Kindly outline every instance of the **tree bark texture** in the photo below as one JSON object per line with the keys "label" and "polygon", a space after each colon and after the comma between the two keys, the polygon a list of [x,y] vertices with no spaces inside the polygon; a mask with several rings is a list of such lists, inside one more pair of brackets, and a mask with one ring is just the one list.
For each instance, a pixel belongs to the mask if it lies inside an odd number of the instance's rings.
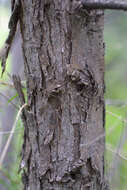
{"label": "tree bark texture", "polygon": [[[65,0],[54,0],[50,1],[34,0],[22,0],[22,14],[20,20],[21,30],[23,41],[23,46],[25,73],[27,84],[28,106],[22,115],[25,128],[24,141],[22,153],[22,161],[24,190],[98,190],[107,189],[104,179],[104,149],[105,145],[104,138],[104,56],[103,29],[103,11],[87,11],[77,8],[77,1]],[[21,97],[21,104],[25,100]]]}

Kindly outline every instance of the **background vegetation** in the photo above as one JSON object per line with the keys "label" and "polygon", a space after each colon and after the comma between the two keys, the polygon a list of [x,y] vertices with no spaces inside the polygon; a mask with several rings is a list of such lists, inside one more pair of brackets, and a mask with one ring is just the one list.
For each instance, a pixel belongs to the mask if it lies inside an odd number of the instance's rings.
{"label": "background vegetation", "polygon": [[114,190],[126,190],[127,188],[127,130],[127,45],[126,41],[127,27],[127,22],[126,18],[127,14],[126,12],[107,11],[105,17],[105,24],[104,37],[106,44],[105,67],[106,71],[105,75],[106,89],[105,100],[106,98],[106,142],[107,146],[106,155],[107,176],[110,181],[111,189]]}
{"label": "background vegetation", "polygon": [[[105,73],[106,91],[105,95],[106,105],[106,152],[105,150],[106,158],[105,160],[106,164],[106,177],[110,182],[111,190],[126,190],[127,188],[127,131],[127,44],[126,40],[127,32],[127,12],[107,11],[105,15],[105,22],[104,39],[106,44],[105,65]],[[13,162],[8,170],[5,163],[3,168],[0,171],[0,182],[6,190],[21,190],[21,177],[18,173],[19,166],[20,160],[20,152],[22,141],[23,128],[20,120],[17,125],[16,132],[13,138],[13,149],[9,152],[7,156],[13,155]],[[1,1],[0,12],[0,47],[2,47],[8,33],[7,25],[10,13],[10,11],[7,4],[2,4]],[[7,84],[11,83],[11,77],[10,79],[11,71],[11,55],[8,61],[7,72],[1,80],[0,78],[0,96],[5,93],[7,89],[12,90]],[[7,103],[3,105],[0,98],[0,115],[5,107],[12,102],[13,102],[16,96],[16,93],[5,102]],[[2,126],[0,126],[0,140],[2,136],[4,142],[7,138],[9,134],[2,134]]]}

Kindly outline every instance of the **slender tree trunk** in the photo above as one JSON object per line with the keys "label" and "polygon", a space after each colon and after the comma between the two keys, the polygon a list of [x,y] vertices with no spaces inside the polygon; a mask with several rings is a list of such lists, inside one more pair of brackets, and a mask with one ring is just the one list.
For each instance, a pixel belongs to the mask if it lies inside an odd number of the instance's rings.
{"label": "slender tree trunk", "polygon": [[[103,32],[103,11],[91,11],[87,12],[77,8],[76,1],[66,0],[58,0],[46,1],[38,0],[30,1],[22,0],[21,30],[23,41],[23,45],[25,72],[27,83],[28,105],[27,109],[23,112],[23,119],[25,127],[24,144],[22,154],[22,168],[25,167],[23,176],[24,188],[26,190],[76,190],[97,190],[108,189],[104,181],[104,150],[105,146],[104,137],[104,72],[104,55]],[[20,96],[22,104],[24,100]]]}

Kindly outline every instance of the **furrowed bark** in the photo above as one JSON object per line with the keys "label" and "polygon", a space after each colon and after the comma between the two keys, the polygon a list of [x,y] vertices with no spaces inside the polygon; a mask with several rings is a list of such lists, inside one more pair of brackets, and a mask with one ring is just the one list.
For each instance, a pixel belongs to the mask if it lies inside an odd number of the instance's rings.
{"label": "furrowed bark", "polygon": [[72,1],[68,0],[62,1],[56,0],[45,2],[40,0],[28,1],[22,0],[22,13],[20,22],[23,41],[23,47],[25,70],[27,84],[28,106],[24,113],[24,117],[25,127],[27,128],[24,141],[22,156],[22,162],[21,166],[24,172],[23,176],[24,190],[63,190],[67,189],[80,190],[100,190],[108,189],[104,179],[104,149],[105,145],[104,138],[104,113],[104,54],[103,31],[103,11],[90,11],[86,13],[81,9],[77,11]]}

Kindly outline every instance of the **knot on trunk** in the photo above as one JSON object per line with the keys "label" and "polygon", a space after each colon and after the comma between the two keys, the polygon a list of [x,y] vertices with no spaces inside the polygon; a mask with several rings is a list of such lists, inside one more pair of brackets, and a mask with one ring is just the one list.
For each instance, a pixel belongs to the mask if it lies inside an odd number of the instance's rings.
{"label": "knot on trunk", "polygon": [[82,96],[96,96],[98,91],[98,85],[96,81],[95,80],[94,74],[93,71],[90,70],[86,64],[86,67],[84,68],[78,65],[77,65],[72,64],[68,66],[67,70],[67,74],[69,77],[71,81],[71,82],[75,84],[78,92],[80,92]]}

